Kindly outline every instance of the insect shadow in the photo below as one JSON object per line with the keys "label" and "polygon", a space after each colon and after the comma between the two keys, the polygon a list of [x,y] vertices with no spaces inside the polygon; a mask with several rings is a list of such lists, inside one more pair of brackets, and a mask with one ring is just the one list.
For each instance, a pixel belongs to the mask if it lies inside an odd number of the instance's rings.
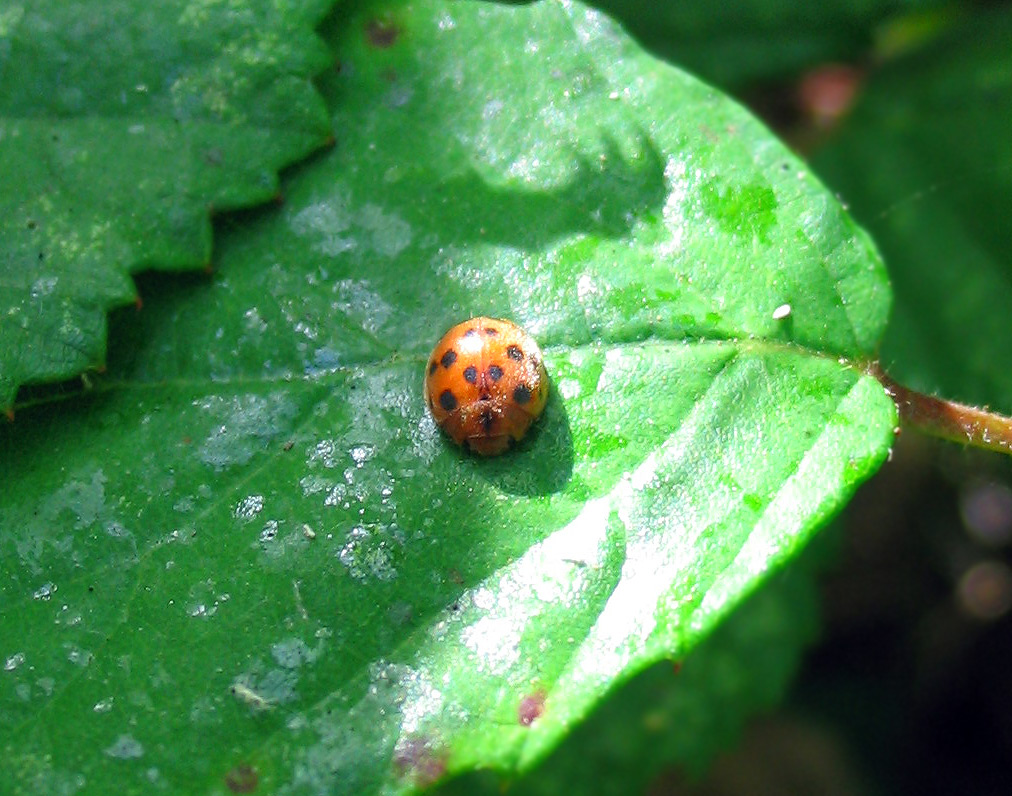
{"label": "insect shadow", "polygon": [[487,459],[477,459],[476,470],[482,477],[503,491],[511,494],[529,496],[546,495],[558,492],[565,488],[572,475],[574,460],[573,440],[565,405],[554,383],[550,382],[549,397],[543,414],[524,438],[502,455]]}

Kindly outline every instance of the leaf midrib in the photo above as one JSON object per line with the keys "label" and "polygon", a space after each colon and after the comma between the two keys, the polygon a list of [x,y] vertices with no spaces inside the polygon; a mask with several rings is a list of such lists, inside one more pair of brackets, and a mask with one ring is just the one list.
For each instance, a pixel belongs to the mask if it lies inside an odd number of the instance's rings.
{"label": "leaf midrib", "polygon": [[[55,396],[47,396],[17,404],[15,410],[43,407],[81,398],[128,391],[189,390],[203,395],[215,393],[216,389],[249,386],[271,387],[325,384],[326,378],[351,374],[358,370],[384,369],[406,363],[416,363],[421,372],[428,356],[395,353],[387,357],[359,360],[309,374],[296,372],[266,376],[250,376],[242,375],[227,377],[176,378],[150,381],[106,378],[100,375],[92,376],[96,383],[91,386]],[[798,354],[835,362],[843,367],[867,373],[874,359],[846,356],[835,352],[812,349],[797,343],[763,338],[742,338],[730,336],[682,337],[667,338],[652,334],[632,340],[587,342],[576,344],[552,344],[541,346],[544,353],[561,357],[574,352],[591,352],[599,350],[626,350],[651,346],[723,344],[740,347],[741,352],[763,354]]]}

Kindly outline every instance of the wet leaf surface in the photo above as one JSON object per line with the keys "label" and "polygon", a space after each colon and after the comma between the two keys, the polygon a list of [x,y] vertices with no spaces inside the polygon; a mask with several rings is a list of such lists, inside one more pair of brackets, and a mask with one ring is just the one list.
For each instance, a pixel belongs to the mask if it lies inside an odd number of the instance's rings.
{"label": "wet leaf surface", "polygon": [[[311,793],[402,792],[478,767],[522,773],[548,754],[610,690],[659,661],[684,658],[772,572],[788,562],[887,454],[895,418],[891,401],[855,364],[872,355],[888,312],[889,286],[872,246],[823,187],[765,129],[719,93],[648,57],[599,14],[555,2],[511,10],[478,3],[419,2],[407,5],[357,5],[330,21],[326,34],[341,68],[322,82],[340,144],[292,173],[283,205],[224,223],[214,274],[186,279],[149,277],[145,307],[117,314],[109,367],[86,395],[29,409],[3,430],[0,478],[12,488],[0,509],[4,658],[0,746],[24,791],[123,791]],[[495,460],[474,459],[448,444],[421,405],[421,383],[430,348],[447,327],[474,313],[511,318],[538,337],[553,385],[545,417],[517,449]]]}

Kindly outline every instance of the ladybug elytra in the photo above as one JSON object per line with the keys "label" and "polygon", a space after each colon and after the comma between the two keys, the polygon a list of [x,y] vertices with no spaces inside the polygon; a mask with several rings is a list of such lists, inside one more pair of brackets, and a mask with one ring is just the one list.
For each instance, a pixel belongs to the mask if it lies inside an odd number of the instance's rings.
{"label": "ladybug elytra", "polygon": [[506,450],[512,442],[521,439],[544,409],[548,395],[548,379],[539,347],[527,333],[509,321],[484,317],[477,317],[454,326],[438,342],[428,361],[424,386],[425,401],[435,421],[455,442],[483,456],[496,455]]}

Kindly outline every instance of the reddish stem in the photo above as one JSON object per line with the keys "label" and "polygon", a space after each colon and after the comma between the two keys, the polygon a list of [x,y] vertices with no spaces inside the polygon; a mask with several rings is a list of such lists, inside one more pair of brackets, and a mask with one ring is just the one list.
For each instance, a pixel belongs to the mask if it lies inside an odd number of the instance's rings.
{"label": "reddish stem", "polygon": [[870,371],[883,385],[896,404],[901,420],[924,433],[977,447],[1005,453],[1012,453],[1012,418],[987,410],[922,394],[897,383],[884,373],[876,363]]}

